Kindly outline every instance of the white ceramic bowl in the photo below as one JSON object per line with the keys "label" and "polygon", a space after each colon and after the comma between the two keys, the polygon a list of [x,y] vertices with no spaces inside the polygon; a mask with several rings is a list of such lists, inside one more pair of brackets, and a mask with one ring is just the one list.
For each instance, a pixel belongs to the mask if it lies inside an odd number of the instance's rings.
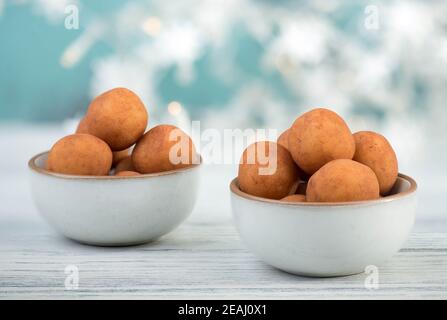
{"label": "white ceramic bowl", "polygon": [[417,183],[410,177],[400,174],[390,196],[370,201],[335,203],[288,203],[251,196],[240,190],[236,178],[230,184],[232,208],[235,222],[241,237],[251,251],[267,264],[288,272],[301,275],[326,277],[347,275],[364,272],[367,265],[378,266],[393,255],[400,249],[410,232],[414,222],[417,201],[416,196]]}
{"label": "white ceramic bowl", "polygon": [[82,176],[59,174],[45,170],[48,153],[46,152],[35,156],[29,161],[31,189],[35,202],[40,213],[57,231],[69,238],[87,244],[109,246],[133,245],[148,242],[156,239],[172,230],[187,218],[191,212],[196,201],[199,181],[199,164],[186,168],[158,173],[127,177],[105,176]]}

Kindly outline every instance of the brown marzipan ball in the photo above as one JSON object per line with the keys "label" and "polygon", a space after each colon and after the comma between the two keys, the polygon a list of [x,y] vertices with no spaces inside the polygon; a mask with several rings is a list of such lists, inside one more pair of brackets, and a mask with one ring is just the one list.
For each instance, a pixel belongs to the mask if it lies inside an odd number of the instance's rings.
{"label": "brown marzipan ball", "polygon": [[126,158],[130,156],[130,148],[120,151],[117,151],[113,152],[113,165],[115,166],[121,161]]}
{"label": "brown marzipan ball", "polygon": [[75,133],[88,133],[87,120],[86,122],[85,118],[82,118],[79,123],[76,129]]}
{"label": "brown marzipan ball", "polygon": [[326,164],[321,168],[309,179],[306,192],[306,200],[309,202],[338,202],[357,201],[379,199],[379,184],[376,176],[372,170],[367,166],[352,160],[344,159],[337,159]]}
{"label": "brown marzipan ball", "polygon": [[115,176],[136,176],[141,175],[140,173],[133,171],[121,171],[117,173],[116,172]]}
{"label": "brown marzipan ball", "polygon": [[281,199],[281,201],[288,202],[306,202],[306,198],[305,195],[299,194],[293,194],[295,195],[290,195],[285,197]]}
{"label": "brown marzipan ball", "polygon": [[381,195],[386,195],[391,189],[395,183],[398,175],[398,163],[396,155],[392,147],[385,137],[377,133],[369,131],[361,131],[354,134],[354,137],[356,145],[356,149],[353,160],[361,163],[371,168],[377,176],[379,183]]}
{"label": "brown marzipan ball", "polygon": [[199,160],[195,147],[191,138],[184,132],[180,129],[172,125],[159,125],[154,127],[144,134],[142,138],[138,141],[132,153],[132,162],[137,171],[141,173],[149,173],[160,172],[183,168],[194,164],[198,164]]}
{"label": "brown marzipan ball", "polygon": [[130,155],[126,157],[119,162],[117,164],[115,167],[115,174],[122,171],[136,171],[135,167],[133,165],[131,156]]}
{"label": "brown marzipan ball", "polygon": [[65,137],[56,142],[51,149],[48,156],[47,169],[54,172],[66,174],[81,175],[107,175],[112,165],[112,152],[107,144],[97,137],[87,134],[73,134]]}
{"label": "brown marzipan ball", "polygon": [[305,113],[296,119],[290,130],[288,142],[289,151],[297,164],[302,170],[311,175],[328,162],[337,159],[352,159],[355,151],[355,142],[350,130],[343,119],[336,113],[327,109],[319,108]]}
{"label": "brown marzipan ball", "polygon": [[255,196],[273,199],[281,199],[295,191],[298,183],[299,177],[298,169],[287,149],[277,143],[268,141],[261,141],[250,145],[244,151],[239,164],[238,178],[239,186],[242,191]]}
{"label": "brown marzipan ball", "polygon": [[288,129],[281,133],[277,140],[277,143],[281,145],[285,148],[288,149],[288,141],[290,130],[291,129]]}
{"label": "brown marzipan ball", "polygon": [[136,142],[143,134],[147,126],[148,120],[148,114],[144,105],[138,96],[130,90],[125,88],[115,88],[100,95],[92,101],[85,116],[86,126],[89,134],[95,135],[105,141],[113,151],[119,151],[128,148]]}

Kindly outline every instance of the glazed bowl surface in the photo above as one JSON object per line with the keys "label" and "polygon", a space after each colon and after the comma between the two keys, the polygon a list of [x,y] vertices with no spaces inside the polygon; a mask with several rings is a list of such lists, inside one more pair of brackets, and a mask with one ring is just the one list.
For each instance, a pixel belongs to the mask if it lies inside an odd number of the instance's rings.
{"label": "glazed bowl surface", "polygon": [[407,238],[414,224],[417,202],[416,191],[418,186],[412,178],[403,174],[399,174],[397,181],[389,196],[375,200],[354,202],[332,203],[289,203],[252,196],[241,191],[236,177],[230,184],[232,210],[235,223],[240,236],[250,250],[267,264],[287,272],[307,276],[327,277],[348,275],[364,272],[367,266],[373,265],[378,267],[384,262],[398,252]]}
{"label": "glazed bowl surface", "polygon": [[45,170],[48,152],[44,152],[35,156],[29,161],[31,190],[34,200],[39,212],[48,223],[60,233],[69,238],[82,243],[94,245],[109,246],[121,246],[145,243],[156,239],[173,230],[185,220],[191,213],[196,202],[199,180],[200,164],[195,165],[182,169],[130,177],[124,176],[82,176],[59,174]]}

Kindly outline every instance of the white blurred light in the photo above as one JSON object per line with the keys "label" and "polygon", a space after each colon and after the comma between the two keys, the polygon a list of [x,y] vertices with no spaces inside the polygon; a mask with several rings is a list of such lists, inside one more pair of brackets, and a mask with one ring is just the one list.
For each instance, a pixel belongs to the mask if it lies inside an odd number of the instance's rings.
{"label": "white blurred light", "polygon": [[194,61],[198,56],[203,44],[203,39],[198,29],[191,24],[187,23],[185,24],[175,24],[165,28],[165,31],[157,39],[156,47],[160,50],[159,54],[163,54],[166,59],[177,62],[186,61]]}
{"label": "white blurred light", "polygon": [[175,101],[173,101],[168,104],[168,111],[171,115],[175,116],[179,115],[182,111],[182,106],[179,102]]}
{"label": "white blurred light", "polygon": [[142,28],[144,32],[151,36],[156,36],[161,32],[162,26],[162,22],[160,18],[153,16],[152,16],[143,21]]}
{"label": "white blurred light", "polygon": [[72,67],[79,62],[80,58],[84,55],[85,49],[75,44],[66,49],[63,53],[61,57],[60,62],[61,66],[65,68],[70,68]]}
{"label": "white blurred light", "polygon": [[388,19],[390,27],[399,35],[405,37],[405,39],[415,43],[421,42],[425,40],[425,36],[431,32],[433,27],[431,11],[430,13],[425,6],[412,2],[402,2],[394,6],[388,11],[389,13]]}
{"label": "white blurred light", "polygon": [[64,50],[60,59],[60,64],[65,68],[70,68],[77,64],[80,60],[92,46],[99,37],[101,36],[104,29],[102,24],[98,22],[93,24],[86,28],[86,30]]}
{"label": "white blurred light", "polygon": [[151,76],[154,73],[147,67],[143,68],[140,62],[130,57],[120,57],[112,56],[105,59],[100,60],[93,64],[93,72],[94,76],[91,80],[91,96],[94,97],[102,93],[115,87],[125,87],[130,89],[139,95],[146,106],[149,110],[154,111],[157,105],[156,100],[157,96],[153,89],[154,87],[153,80]]}
{"label": "white blurred light", "polygon": [[57,21],[61,19],[65,18],[65,8],[70,5],[78,5],[78,0],[37,0],[33,1],[37,12],[44,15],[45,17],[51,21]]}
{"label": "white blurred light", "polygon": [[376,89],[376,85],[383,85],[384,79],[386,79],[389,75],[392,70],[392,66],[389,61],[389,57],[385,54],[381,52],[377,52],[374,54],[368,55],[364,57],[359,65],[359,73],[358,75],[359,85],[361,85],[363,90],[367,91]]}
{"label": "white blurred light", "polygon": [[281,34],[274,45],[275,47],[275,51],[286,55],[293,59],[308,63],[318,63],[322,59],[326,52],[326,37],[327,33],[324,26],[320,23],[311,19],[305,19],[307,20],[288,22],[283,25]]}

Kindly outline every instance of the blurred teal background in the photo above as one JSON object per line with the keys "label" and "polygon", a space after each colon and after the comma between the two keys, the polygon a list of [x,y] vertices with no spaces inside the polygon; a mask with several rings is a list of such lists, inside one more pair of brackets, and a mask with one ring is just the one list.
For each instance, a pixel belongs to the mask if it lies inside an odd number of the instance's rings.
{"label": "blurred teal background", "polygon": [[[65,48],[82,33],[82,22],[79,30],[65,30],[62,20],[49,21],[48,17],[38,12],[35,5],[28,3],[14,5],[10,2],[5,2],[0,17],[0,38],[1,42],[0,59],[0,119],[19,119],[27,121],[52,121],[64,119],[87,105],[89,100],[89,80],[92,75],[91,64],[92,59],[112,52],[110,47],[100,42],[94,45],[81,62],[72,69],[63,68],[59,62],[61,55]],[[90,1],[89,6],[97,12],[105,12],[113,7],[118,9],[120,1]]]}
{"label": "blurred teal background", "polygon": [[[446,40],[445,16],[446,4],[440,1],[276,1],[134,1],[80,1],[62,0],[14,1],[0,0],[0,121],[57,121],[80,116],[94,96],[117,85],[128,86],[141,96],[155,116],[161,117],[172,100],[181,103],[192,118],[217,126],[216,121],[232,119],[231,113],[244,109],[237,122],[240,126],[285,126],[289,118],[312,106],[325,105],[346,116],[382,125],[392,122],[396,117],[413,115],[436,121],[445,108],[438,103],[447,96],[439,83],[446,80],[445,72],[436,66],[445,62]],[[73,3],[79,10],[79,30],[69,30],[63,25],[68,15],[66,8]],[[368,29],[367,22],[377,9],[378,28]],[[62,59],[78,50],[78,57],[68,63]]]}
{"label": "blurred teal background", "polygon": [[[26,174],[26,162],[33,155],[49,148],[59,138],[72,132],[88,106],[91,99],[103,92],[117,86],[129,87],[142,98],[150,114],[150,127],[161,122],[187,126],[190,120],[200,120],[201,129],[274,128],[280,132],[289,127],[298,114],[315,107],[328,107],[343,116],[353,132],[360,130],[376,130],[388,138],[398,154],[400,171],[415,177],[419,184],[423,218],[435,228],[440,220],[445,219],[444,199],[447,192],[445,164],[447,160],[447,89],[447,1],[435,0],[378,1],[356,0],[280,0],[189,0],[179,1],[145,0],[136,1],[98,0],[0,0],[0,149],[8,156],[0,157],[0,173],[9,175],[10,179],[3,182],[2,192],[11,194],[9,206],[14,207],[17,201],[13,196],[15,178]],[[79,29],[68,29],[66,23],[74,7],[79,14]],[[228,176],[210,179],[223,188],[215,194],[228,192],[225,182],[235,176],[233,171]],[[16,181],[17,190],[23,190],[26,179]]]}
{"label": "blurred teal background", "polygon": [[[0,120],[51,121],[62,120],[76,115],[86,109],[91,98],[90,90],[91,80],[93,76],[92,63],[115,54],[121,50],[118,42],[112,43],[100,39],[89,48],[85,55],[74,67],[67,69],[60,63],[61,55],[68,46],[85,32],[85,26],[95,20],[108,19],[128,5],[122,1],[65,1],[64,6],[74,3],[80,8],[80,30],[68,30],[63,27],[62,12],[56,12],[64,7],[51,1],[14,3],[4,2],[0,21],[0,36],[2,47],[0,54],[0,99],[1,103]],[[201,56],[194,62],[193,66],[199,76],[186,85],[179,85],[175,78],[176,66],[166,66],[163,71],[163,75],[156,87],[161,102],[166,104],[173,100],[179,100],[187,104],[192,112],[198,114],[200,109],[228,103],[237,88],[245,83],[243,77],[231,83],[224,82],[209,70],[212,66],[210,49],[205,49]],[[229,45],[234,52],[234,62],[249,79],[260,77],[287,100],[293,101],[277,73],[262,74],[258,65],[264,51],[262,45],[252,37],[240,24]],[[146,1],[148,14],[153,10],[150,6],[151,1]],[[36,7],[37,5],[49,7],[45,15],[45,8]]]}

